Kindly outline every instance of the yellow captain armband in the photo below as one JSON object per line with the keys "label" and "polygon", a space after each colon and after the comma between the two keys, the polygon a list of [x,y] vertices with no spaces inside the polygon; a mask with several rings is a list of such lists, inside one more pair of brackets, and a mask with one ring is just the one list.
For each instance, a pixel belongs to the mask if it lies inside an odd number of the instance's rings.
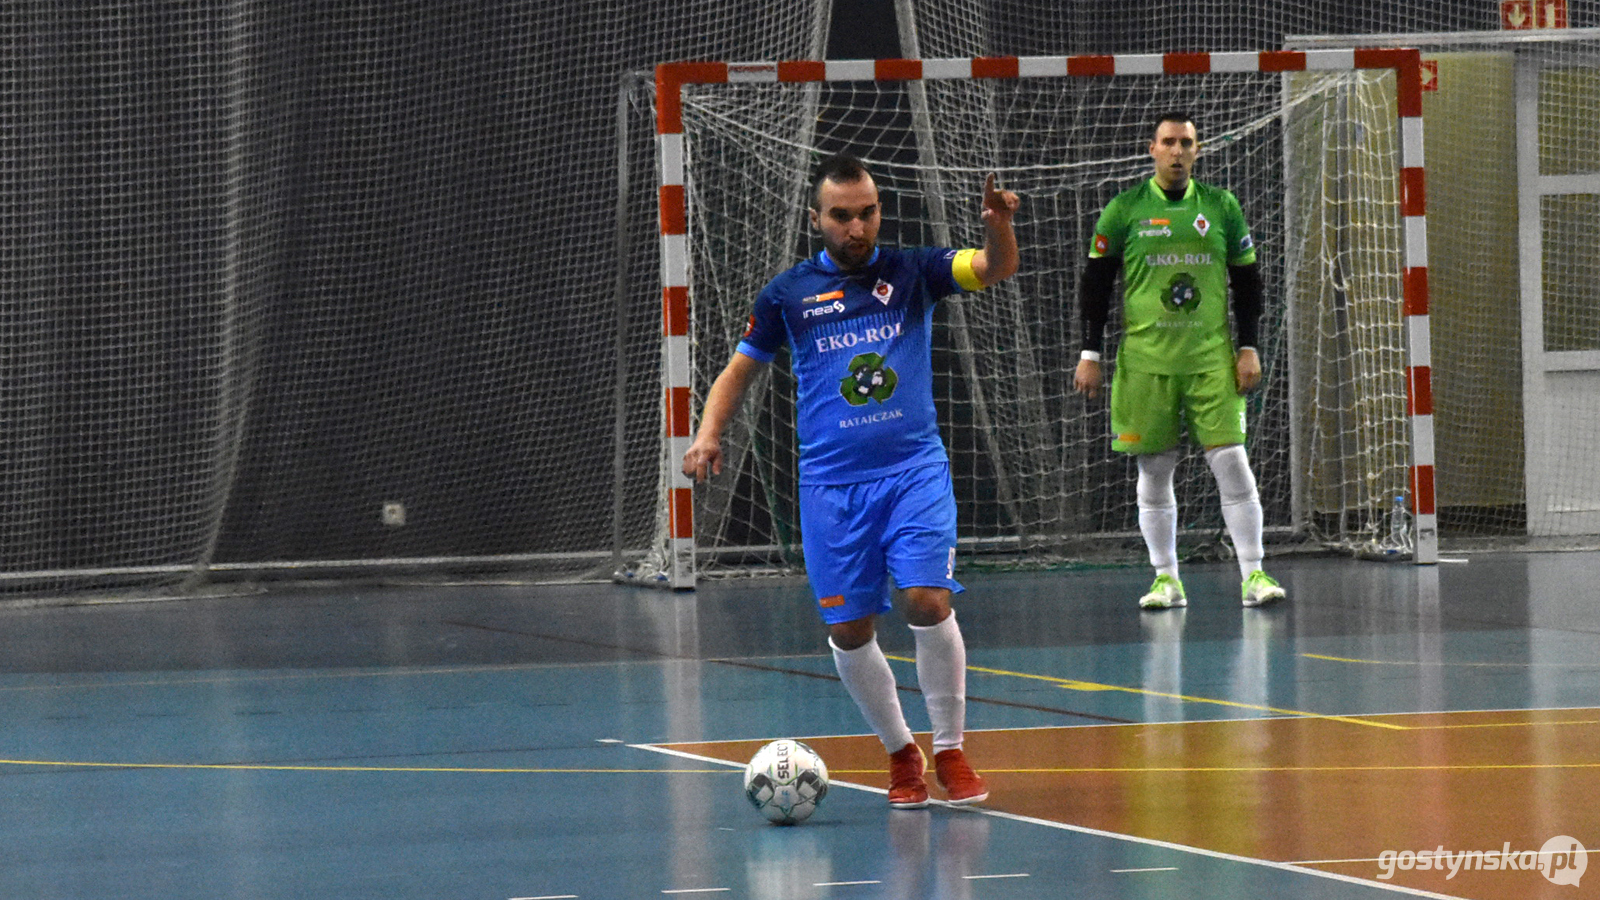
{"label": "yellow captain armband", "polygon": [[975,249],[964,249],[957,252],[952,262],[952,274],[957,283],[967,291],[976,291],[981,290],[986,286],[974,271],[973,260],[979,251]]}

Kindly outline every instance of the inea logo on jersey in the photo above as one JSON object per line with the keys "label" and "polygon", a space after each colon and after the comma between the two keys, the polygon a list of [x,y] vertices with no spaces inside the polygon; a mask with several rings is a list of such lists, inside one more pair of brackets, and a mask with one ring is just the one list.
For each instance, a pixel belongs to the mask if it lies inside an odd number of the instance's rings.
{"label": "inea logo on jersey", "polygon": [[806,319],[821,317],[844,312],[846,307],[842,300],[834,300],[833,302],[823,305],[805,309],[802,313],[802,317]]}
{"label": "inea logo on jersey", "polygon": [[1170,220],[1165,218],[1157,218],[1140,221],[1137,236],[1142,238],[1155,237],[1169,237],[1173,234]]}
{"label": "inea logo on jersey", "polygon": [[807,319],[821,317],[844,312],[846,307],[842,300],[845,295],[844,290],[836,290],[805,297],[801,301],[803,309],[802,318]]}

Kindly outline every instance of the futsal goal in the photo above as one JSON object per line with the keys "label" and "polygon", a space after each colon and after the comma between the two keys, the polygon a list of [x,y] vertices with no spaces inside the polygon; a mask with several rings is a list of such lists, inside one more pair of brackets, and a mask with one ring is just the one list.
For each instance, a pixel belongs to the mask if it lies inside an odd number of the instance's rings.
{"label": "futsal goal", "polygon": [[[956,482],[962,558],[967,565],[1046,566],[1127,553],[1137,540],[1132,464],[1110,450],[1107,407],[1071,390],[1078,347],[1077,282],[1097,214],[1114,195],[1151,172],[1146,148],[1157,115],[1184,109],[1200,124],[1203,149],[1196,177],[1234,191],[1253,230],[1269,298],[1261,329],[1265,387],[1250,397],[1249,451],[1258,476],[1269,538],[1432,562],[1436,555],[1420,57],[1415,49],[1343,50],[1086,56],[663,64],[656,69],[655,94],[660,202],[662,414],[656,536],[650,551],[618,572],[621,579],[682,588],[709,574],[803,571],[797,520],[794,385],[785,354],[767,369],[724,436],[725,472],[697,487],[679,471],[707,389],[735,348],[756,293],[773,276],[817,248],[805,217],[810,172],[821,155],[847,149],[866,159],[882,191],[884,245],[981,246],[980,187],[989,171],[1024,198],[1016,222],[1024,267],[1016,278],[981,293],[943,301],[935,317],[936,400]],[[1192,457],[1179,467],[1178,497],[1186,533],[1229,553],[1209,473]]]}

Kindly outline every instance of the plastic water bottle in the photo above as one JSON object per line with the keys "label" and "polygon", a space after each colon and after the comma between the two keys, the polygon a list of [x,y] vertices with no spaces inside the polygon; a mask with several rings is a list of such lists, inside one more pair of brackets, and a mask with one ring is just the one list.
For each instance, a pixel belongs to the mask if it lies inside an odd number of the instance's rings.
{"label": "plastic water bottle", "polygon": [[1411,542],[1411,521],[1405,495],[1397,495],[1394,499],[1389,518],[1389,541],[1396,547],[1408,547]]}

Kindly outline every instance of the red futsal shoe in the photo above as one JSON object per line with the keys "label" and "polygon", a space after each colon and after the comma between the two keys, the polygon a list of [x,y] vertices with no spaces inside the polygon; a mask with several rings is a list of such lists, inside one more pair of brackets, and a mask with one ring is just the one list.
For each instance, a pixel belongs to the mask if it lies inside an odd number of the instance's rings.
{"label": "red futsal shoe", "polygon": [[969,765],[961,749],[956,748],[938,752],[935,756],[935,768],[938,781],[944,787],[951,805],[961,806],[979,803],[988,798],[987,788],[983,779]]}
{"label": "red futsal shoe", "polygon": [[891,807],[897,809],[917,809],[925,807],[930,799],[924,774],[926,770],[926,759],[921,750],[914,742],[890,755],[888,800]]}

